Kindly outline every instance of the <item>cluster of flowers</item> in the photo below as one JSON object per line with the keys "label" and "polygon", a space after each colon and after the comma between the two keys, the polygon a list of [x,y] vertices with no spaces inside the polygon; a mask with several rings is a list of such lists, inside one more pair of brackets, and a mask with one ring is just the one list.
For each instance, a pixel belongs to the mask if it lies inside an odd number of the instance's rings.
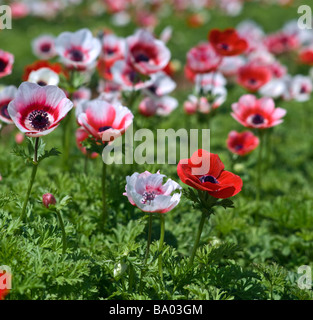
{"label": "cluster of flowers", "polygon": [[[247,128],[262,129],[270,128],[279,124],[286,111],[280,108],[275,108],[275,99],[288,101],[292,100],[301,102],[309,100],[313,89],[312,77],[300,74],[294,75],[289,74],[286,66],[282,64],[281,60],[286,57],[296,65],[303,64],[313,66],[313,37],[311,31],[297,28],[297,21],[290,21],[280,31],[266,35],[260,26],[252,21],[243,21],[236,29],[212,30],[208,37],[209,42],[203,42],[192,48],[187,54],[187,62],[185,68],[185,77],[193,83],[195,95],[190,95],[188,99],[184,104],[184,109],[187,114],[201,113],[214,115],[214,111],[226,100],[227,92],[226,86],[231,83],[239,85],[245,89],[248,94],[242,96],[238,103],[232,105],[233,112],[232,116],[240,123]],[[250,131],[240,134],[233,131],[229,135],[228,146],[232,152],[242,155],[247,154],[258,146],[259,140]],[[257,95],[261,96],[261,99],[257,99]],[[243,146],[243,139],[247,139]]]}

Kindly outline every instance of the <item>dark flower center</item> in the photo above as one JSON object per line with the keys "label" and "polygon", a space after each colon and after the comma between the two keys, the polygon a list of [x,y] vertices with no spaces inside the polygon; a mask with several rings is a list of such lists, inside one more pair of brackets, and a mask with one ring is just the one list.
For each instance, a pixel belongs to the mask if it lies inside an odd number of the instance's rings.
{"label": "dark flower center", "polygon": [[144,204],[146,204],[148,201],[149,203],[154,200],[156,195],[155,192],[156,191],[150,191],[152,192],[148,191],[150,192],[145,191],[143,194],[143,197],[141,201]]}
{"label": "dark flower center", "polygon": [[259,114],[255,114],[257,115],[254,115],[252,119],[252,123],[256,125],[264,123],[264,119],[265,120],[263,116]]}
{"label": "dark flower center", "polygon": [[214,184],[218,183],[218,180],[214,177],[210,175],[205,175],[207,176],[203,176],[199,178],[200,182],[203,183],[207,182],[214,183]]}
{"label": "dark flower center", "polygon": [[137,63],[142,62],[147,62],[151,59],[146,55],[147,54],[141,53],[137,55],[136,54],[135,60]]}
{"label": "dark flower center", "polygon": [[307,93],[307,88],[304,86],[302,86],[300,90],[300,93],[305,94],[303,93]]}
{"label": "dark flower center", "polygon": [[51,44],[47,43],[42,45],[41,44],[40,50],[41,48],[41,51],[46,53],[50,51],[51,49]]}
{"label": "dark flower center", "polygon": [[9,120],[11,119],[8,112],[8,105],[4,105],[0,108],[1,114],[4,118],[10,119]]}
{"label": "dark flower center", "polygon": [[239,144],[235,146],[235,150],[238,151],[242,149],[243,149],[243,145],[241,144]]}
{"label": "dark flower center", "polygon": [[257,82],[257,80],[253,78],[249,79],[249,83],[252,85],[255,85]]}
{"label": "dark flower center", "polygon": [[7,65],[7,61],[6,61],[2,59],[0,59],[0,72],[3,72],[5,69]]}
{"label": "dark flower center", "polygon": [[229,45],[225,43],[221,43],[223,44],[220,44],[221,49],[226,50],[230,49],[229,48]]}
{"label": "dark flower center", "polygon": [[103,132],[107,130],[113,128],[110,126],[102,126],[104,127],[100,127],[98,131],[99,132]]}
{"label": "dark flower center", "polygon": [[70,58],[72,61],[79,62],[83,61],[84,57],[84,56],[83,52],[77,49],[72,49],[70,52]]}
{"label": "dark flower center", "polygon": [[46,130],[49,127],[50,123],[48,113],[42,110],[34,110],[29,116],[29,121],[32,126],[35,130],[42,131]]}
{"label": "dark flower center", "polygon": [[129,74],[129,78],[132,83],[136,83],[139,82],[140,79],[138,73],[135,71],[131,71]]}
{"label": "dark flower center", "polygon": [[154,94],[156,94],[157,88],[158,87],[153,85],[149,87],[148,86],[148,90]]}
{"label": "dark flower center", "polygon": [[41,80],[40,80],[36,83],[41,86],[46,86],[47,84],[47,83]]}
{"label": "dark flower center", "polygon": [[107,54],[110,55],[114,54],[116,50],[115,50],[111,48],[107,48],[106,51]]}

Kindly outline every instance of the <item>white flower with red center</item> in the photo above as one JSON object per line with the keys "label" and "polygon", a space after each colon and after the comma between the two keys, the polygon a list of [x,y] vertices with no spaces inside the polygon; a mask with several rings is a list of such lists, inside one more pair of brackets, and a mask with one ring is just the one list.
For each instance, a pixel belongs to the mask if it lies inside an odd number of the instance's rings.
{"label": "white flower with red center", "polygon": [[174,98],[169,96],[162,96],[164,97],[156,98],[146,97],[139,105],[139,112],[143,115],[147,117],[157,115],[161,116],[165,116],[169,115],[172,111],[176,109],[178,105],[178,101]]}
{"label": "white flower with red center", "polygon": [[32,48],[34,55],[41,59],[46,60],[48,60],[55,57],[57,53],[56,54],[55,47],[55,37],[54,37],[50,35],[41,35],[33,40],[32,44]]}
{"label": "white flower with red center", "polygon": [[11,53],[0,50],[0,78],[11,74],[14,61],[14,57]]}
{"label": "white flower with red center", "polygon": [[113,77],[113,81],[121,86],[122,90],[125,91],[140,90],[147,87],[151,85],[152,82],[150,78],[148,79],[144,79],[138,71],[131,66],[132,65],[127,64],[125,60],[121,60],[116,62],[115,63],[111,69],[111,70]]}
{"label": "white flower with red center", "polygon": [[265,97],[258,99],[253,95],[248,94],[242,96],[237,103],[232,104],[232,108],[233,112],[231,113],[232,117],[244,126],[249,128],[264,129],[272,127],[277,125],[283,122],[282,118],[286,115],[286,110],[281,108],[275,108],[275,104],[273,99]]}
{"label": "white flower with red center", "polygon": [[151,83],[148,87],[144,89],[144,92],[148,95],[154,97],[160,97],[166,95],[170,93],[176,88],[176,84],[168,75],[163,72],[157,72],[159,73],[152,74],[151,77]]}
{"label": "white flower with red center", "polygon": [[92,67],[94,64],[101,51],[101,42],[96,38],[94,38],[90,30],[86,29],[82,29],[73,33],[71,32],[64,32],[59,35],[56,39],[55,44],[55,48],[62,61],[68,68],[81,70],[85,70]]}
{"label": "white flower with red center", "polygon": [[130,203],[145,212],[156,213],[166,213],[176,207],[180,201],[181,195],[181,185],[170,179],[163,185],[163,181],[166,176],[158,172],[155,174],[146,171],[140,174],[136,172],[131,176],[127,176],[126,180],[127,182],[124,195],[127,196]]}
{"label": "white flower with red center", "polygon": [[125,53],[125,40],[116,36],[112,34],[105,34],[102,39],[102,53],[101,57],[104,61],[107,67],[108,67],[112,66],[115,62],[119,60],[124,59]]}
{"label": "white flower with red center", "polygon": [[40,68],[40,69],[33,71],[30,73],[27,81],[29,82],[36,83],[41,86],[51,85],[56,86],[59,84],[59,75],[55,72],[49,68]]}
{"label": "white flower with red center", "polygon": [[77,105],[76,111],[76,115],[78,123],[82,126],[96,139],[105,142],[113,141],[117,137],[121,136],[128,128],[132,124],[133,120],[133,115],[129,109],[116,102],[112,103],[108,103],[107,101],[96,99],[97,100],[83,101]]}
{"label": "white flower with red center", "polygon": [[68,99],[67,99],[65,94],[62,90],[55,86],[46,86],[42,87],[36,84],[28,82],[24,82],[20,86],[17,91],[16,97],[10,103],[8,107],[8,112],[11,118],[20,131],[31,137],[38,137],[46,135],[56,129],[61,121],[73,107],[73,103]]}
{"label": "white flower with red center", "polygon": [[161,71],[166,67],[170,60],[171,54],[169,50],[161,40],[155,39],[153,35],[148,31],[141,29],[131,36],[126,39],[126,59],[129,64],[135,69],[139,72],[145,75],[149,75],[156,72]]}
{"label": "white flower with red center", "polygon": [[7,86],[0,91],[0,120],[8,124],[12,124],[13,122],[8,112],[8,106],[10,102],[14,99],[16,95],[17,89],[15,86]]}

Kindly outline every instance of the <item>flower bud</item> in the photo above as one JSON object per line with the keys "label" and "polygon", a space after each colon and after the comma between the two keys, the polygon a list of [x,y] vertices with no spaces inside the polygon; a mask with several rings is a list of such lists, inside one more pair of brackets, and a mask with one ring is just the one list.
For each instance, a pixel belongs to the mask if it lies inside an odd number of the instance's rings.
{"label": "flower bud", "polygon": [[42,199],[43,205],[47,208],[49,208],[49,205],[54,205],[56,204],[56,200],[54,196],[50,193],[47,193],[43,195]]}

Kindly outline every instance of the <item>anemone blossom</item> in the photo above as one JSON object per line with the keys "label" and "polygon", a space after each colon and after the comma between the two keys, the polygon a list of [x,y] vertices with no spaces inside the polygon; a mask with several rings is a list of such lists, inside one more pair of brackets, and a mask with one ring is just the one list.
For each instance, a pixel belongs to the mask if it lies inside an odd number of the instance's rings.
{"label": "anemone blossom", "polygon": [[8,86],[6,87],[0,91],[0,120],[8,124],[12,124],[13,122],[8,112],[8,106],[11,101],[15,98],[17,92],[17,88],[14,86]]}
{"label": "anemone blossom", "polygon": [[0,78],[11,74],[14,61],[14,57],[11,53],[0,50]]}
{"label": "anemone blossom", "polygon": [[41,35],[33,40],[32,43],[32,48],[34,55],[36,55],[39,59],[48,60],[55,57],[56,56],[55,45],[55,37],[54,37],[50,35]]}
{"label": "anemone blossom", "polygon": [[122,135],[128,128],[132,124],[133,120],[133,115],[128,108],[123,106],[117,102],[109,103],[103,100],[97,99],[96,100],[84,101],[78,104],[76,111],[76,115],[79,125],[83,126],[87,132],[93,136],[97,140],[101,140],[104,142],[109,142]]}
{"label": "anemone blossom", "polygon": [[[131,176],[127,176],[126,180],[127,182],[124,195],[127,196],[130,203],[145,212],[164,214],[176,207],[180,201],[181,195],[181,188],[178,183],[170,179],[169,178],[165,184],[163,181],[166,176],[160,173],[159,171],[155,174],[146,171],[140,174],[136,172]],[[172,193],[178,190],[180,193]]]}
{"label": "anemone blossom", "polygon": [[62,90],[55,86],[48,86],[42,87],[37,84],[27,82],[23,82],[17,90],[16,97],[9,103],[8,112],[11,118],[20,131],[31,137],[38,137],[46,135],[56,129],[61,121],[73,107],[73,103],[68,99],[67,99],[65,94]]}

